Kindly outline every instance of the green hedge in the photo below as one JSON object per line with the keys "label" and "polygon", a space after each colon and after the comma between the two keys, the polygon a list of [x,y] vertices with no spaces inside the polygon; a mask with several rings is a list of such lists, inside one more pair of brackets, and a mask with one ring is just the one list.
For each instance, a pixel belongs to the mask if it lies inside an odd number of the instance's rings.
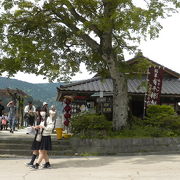
{"label": "green hedge", "polygon": [[126,128],[118,132],[114,132],[112,131],[109,135],[109,137],[116,138],[120,138],[125,137],[123,138],[134,137],[140,138],[145,137],[174,137],[178,136],[178,133],[175,132],[171,130],[165,129],[159,127],[147,126],[139,126],[133,125],[132,129]]}
{"label": "green hedge", "polygon": [[176,114],[172,106],[164,105],[149,105],[147,111],[147,117],[144,119],[139,118],[135,117],[132,117],[131,122],[132,125],[124,128],[120,131],[113,131],[112,128],[112,122],[107,120],[105,116],[104,115],[90,114],[82,114],[72,118],[71,122],[72,126],[72,131],[74,135],[84,138],[109,138],[120,137],[118,138],[127,137],[175,137],[180,136],[180,116],[176,115]]}
{"label": "green hedge", "polygon": [[176,115],[176,114],[173,107],[168,105],[149,105],[147,109],[147,116],[143,119],[136,117],[132,116],[132,125],[131,127],[127,127],[122,130],[118,132],[114,132],[112,131],[109,135],[109,136],[114,137],[175,137],[180,136],[180,116]]}
{"label": "green hedge", "polygon": [[112,122],[108,121],[104,115],[92,114],[84,114],[76,116],[71,119],[72,132],[74,135],[78,135],[82,137],[84,136],[89,137],[97,137],[101,138],[105,136],[107,136],[108,132],[111,131],[112,127]]}
{"label": "green hedge", "polygon": [[151,125],[157,127],[164,127],[165,123],[165,121],[169,121],[173,122],[174,117],[171,121],[171,118],[176,116],[176,114],[173,107],[168,105],[149,105],[147,109],[146,115],[147,113],[147,115],[145,119],[145,123],[148,125]]}

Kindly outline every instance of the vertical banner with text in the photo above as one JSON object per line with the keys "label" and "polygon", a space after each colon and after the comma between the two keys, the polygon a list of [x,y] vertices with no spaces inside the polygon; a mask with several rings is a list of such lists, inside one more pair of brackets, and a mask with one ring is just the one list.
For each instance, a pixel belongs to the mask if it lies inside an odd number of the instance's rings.
{"label": "vertical banner with text", "polygon": [[148,69],[147,82],[148,82],[147,87],[147,93],[145,95],[144,110],[145,112],[148,105],[153,105],[160,104],[160,98],[162,85],[163,73],[164,71],[162,67],[151,67]]}

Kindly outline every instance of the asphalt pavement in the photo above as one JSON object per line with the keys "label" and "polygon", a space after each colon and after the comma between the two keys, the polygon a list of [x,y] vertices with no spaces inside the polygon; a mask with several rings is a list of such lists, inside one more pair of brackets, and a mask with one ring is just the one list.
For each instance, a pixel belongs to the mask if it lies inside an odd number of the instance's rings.
{"label": "asphalt pavement", "polygon": [[56,157],[50,158],[51,165],[52,165],[51,169],[44,169],[32,170],[24,165],[24,163],[29,161],[29,157],[0,157],[0,180],[64,180],[180,180],[180,155],[145,155],[143,156],[114,156],[84,157]]}
{"label": "asphalt pavement", "polygon": [[[32,170],[24,165],[26,164],[24,163],[29,162],[30,157],[5,155],[0,155],[0,180],[180,180],[180,154],[171,154],[163,155],[157,154],[159,155],[147,155],[115,156],[85,156],[81,157],[75,156],[50,157],[51,169],[44,169]],[[23,129],[17,131],[13,134],[9,133],[8,131],[0,132],[0,139],[11,138],[16,138],[24,136],[31,138],[33,136],[27,136],[26,131]]]}

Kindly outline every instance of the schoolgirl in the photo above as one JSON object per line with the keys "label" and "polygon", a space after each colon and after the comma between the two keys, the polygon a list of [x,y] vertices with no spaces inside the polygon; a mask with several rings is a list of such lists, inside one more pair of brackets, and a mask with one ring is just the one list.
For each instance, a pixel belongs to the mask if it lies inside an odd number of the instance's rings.
{"label": "schoolgirl", "polygon": [[46,120],[45,119],[45,116],[41,116],[45,114],[41,113],[41,108],[37,108],[36,110],[37,116],[36,124],[38,125],[34,126],[31,126],[31,128],[35,129],[35,136],[33,141],[32,146],[31,148],[33,152],[32,153],[31,161],[27,163],[24,164],[27,166],[31,166],[29,167],[33,166],[34,162],[37,157],[39,153],[39,150],[40,142],[39,142],[36,140],[37,136],[40,132],[40,130],[38,126],[41,122],[42,121]]}
{"label": "schoolgirl", "polygon": [[39,130],[35,137],[32,147],[32,149],[39,149],[39,156],[36,164],[31,166],[31,168],[36,169],[38,169],[40,164],[44,159],[45,163],[43,167],[44,168],[49,168],[50,166],[49,160],[48,151],[52,150],[51,135],[52,131],[54,127],[54,122],[53,124],[52,118],[48,117],[46,117],[46,112],[42,111],[41,113],[42,119],[40,124],[34,127]]}

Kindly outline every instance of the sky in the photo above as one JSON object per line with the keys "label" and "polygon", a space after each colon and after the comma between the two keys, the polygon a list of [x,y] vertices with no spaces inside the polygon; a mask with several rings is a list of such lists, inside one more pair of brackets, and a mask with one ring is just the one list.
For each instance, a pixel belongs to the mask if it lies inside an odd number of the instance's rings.
{"label": "sky", "polygon": [[[140,46],[140,49],[142,49],[143,55],[156,62],[162,65],[179,73],[180,73],[180,13],[176,14],[173,15],[173,16],[163,20],[162,21],[163,28],[160,33],[158,38],[154,40],[147,40],[146,42],[142,42]],[[42,76],[38,76],[31,74],[18,73],[14,78],[20,80],[32,83],[44,83],[48,82],[48,80],[44,80]],[[76,76],[71,79],[73,80],[82,80],[91,78],[95,74],[89,74],[86,69],[84,64],[81,64],[81,68],[82,73],[77,73],[77,75]],[[127,60],[133,57],[132,55],[128,55],[126,54],[125,58]]]}

